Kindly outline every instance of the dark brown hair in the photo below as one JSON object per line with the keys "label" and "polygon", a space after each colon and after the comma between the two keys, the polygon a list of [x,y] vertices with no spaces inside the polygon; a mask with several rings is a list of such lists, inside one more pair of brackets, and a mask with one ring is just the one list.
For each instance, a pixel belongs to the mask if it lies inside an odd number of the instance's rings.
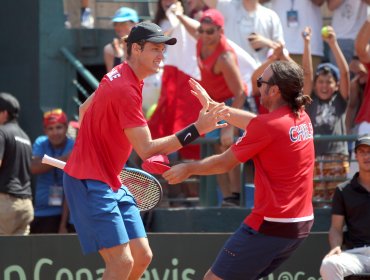
{"label": "dark brown hair", "polygon": [[299,65],[293,62],[283,61],[276,61],[271,64],[270,67],[273,73],[273,74],[270,80],[271,84],[277,85],[281,93],[282,98],[285,100],[293,111],[295,115],[299,117],[299,113],[301,109],[304,109],[304,106],[311,103],[312,99],[307,95],[303,95],[303,80],[304,82],[303,69]]}
{"label": "dark brown hair", "polygon": [[[122,38],[123,42],[125,43],[127,47],[126,50],[126,55],[125,53],[126,59],[129,59],[131,57],[132,51],[132,47],[133,43],[132,42],[128,42],[127,39],[129,37],[124,37],[126,38]],[[142,40],[138,42],[134,42],[137,44],[141,47],[141,51],[143,49],[146,42],[147,41]]]}

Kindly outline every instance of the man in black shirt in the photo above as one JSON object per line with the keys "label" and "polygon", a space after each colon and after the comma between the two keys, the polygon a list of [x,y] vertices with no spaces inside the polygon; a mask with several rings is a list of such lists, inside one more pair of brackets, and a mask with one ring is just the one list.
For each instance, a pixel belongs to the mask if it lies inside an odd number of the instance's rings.
{"label": "man in black shirt", "polygon": [[23,130],[19,126],[17,121],[20,108],[18,100],[10,94],[6,93],[0,93],[0,235],[27,235],[29,232],[29,225],[33,219],[34,210],[33,212],[30,172],[30,164],[32,156],[32,146],[29,138]]}
{"label": "man in black shirt", "polygon": [[[329,232],[329,241],[331,249],[329,253],[323,259],[320,271],[323,280],[332,279],[342,279],[346,276],[353,274],[370,273],[370,135],[360,137],[356,142],[355,147],[355,153],[359,166],[359,170],[350,181],[345,182],[341,184],[336,188],[333,200],[331,226]],[[346,224],[347,230],[343,235],[343,228]],[[345,250],[340,249],[343,243],[346,247]]]}

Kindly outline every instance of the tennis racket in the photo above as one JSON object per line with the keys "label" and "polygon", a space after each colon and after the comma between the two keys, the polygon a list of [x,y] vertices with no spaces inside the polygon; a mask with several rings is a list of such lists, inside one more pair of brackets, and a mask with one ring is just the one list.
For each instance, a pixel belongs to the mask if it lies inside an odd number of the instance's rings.
{"label": "tennis racket", "polygon": [[[163,194],[161,185],[155,177],[148,173],[139,169],[131,168],[127,167],[122,170],[120,174],[120,179],[122,184],[126,186],[132,194],[136,201],[138,207],[140,211],[148,211],[152,209],[158,205],[162,198]],[[45,154],[42,159],[42,163],[47,164],[53,166],[57,168],[64,169],[66,162],[56,159]]]}

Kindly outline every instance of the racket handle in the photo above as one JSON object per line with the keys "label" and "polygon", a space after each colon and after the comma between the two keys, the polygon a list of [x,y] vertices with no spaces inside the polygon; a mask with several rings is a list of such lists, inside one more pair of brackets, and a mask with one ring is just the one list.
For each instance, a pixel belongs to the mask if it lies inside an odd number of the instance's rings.
{"label": "racket handle", "polygon": [[66,164],[65,162],[49,156],[45,154],[42,159],[42,163],[47,164],[60,169],[64,169],[64,167]]}

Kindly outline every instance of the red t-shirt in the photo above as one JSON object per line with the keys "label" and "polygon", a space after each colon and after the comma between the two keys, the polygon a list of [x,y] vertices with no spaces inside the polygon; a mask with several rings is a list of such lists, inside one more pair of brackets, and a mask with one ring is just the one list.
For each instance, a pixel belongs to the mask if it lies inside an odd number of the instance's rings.
{"label": "red t-shirt", "polygon": [[[235,52],[231,46],[227,42],[226,36],[222,35],[219,43],[217,47],[213,53],[209,57],[202,59],[200,54],[202,46],[202,40],[197,40],[197,56],[198,64],[201,74],[201,79],[200,83],[206,90],[212,99],[218,102],[223,102],[229,99],[234,97],[234,95],[228,86],[222,73],[218,74],[214,74],[213,70],[214,66],[218,59],[221,54],[229,51],[233,53],[235,61],[237,62]],[[246,85],[244,85],[245,89],[246,91]]]}
{"label": "red t-shirt", "polygon": [[141,93],[143,82],[138,79],[130,67],[126,62],[117,66],[110,72],[104,76],[100,84],[90,105],[86,111],[71,155],[64,170],[69,175],[79,179],[92,179],[101,181],[106,183],[114,190],[120,189],[121,184],[119,174],[124,166],[132,150],[132,146],[124,133],[124,129],[147,125],[142,110],[142,95]]}
{"label": "red t-shirt", "polygon": [[255,167],[255,197],[254,208],[249,216],[247,216],[244,222],[257,231],[269,235],[293,238],[307,237],[313,222],[313,213],[312,200],[314,156],[313,131],[311,121],[305,111],[301,112],[300,118],[295,117],[291,110],[287,105],[270,113],[257,116],[249,124],[244,134],[231,148],[238,160],[242,162],[253,159]]}
{"label": "red t-shirt", "polygon": [[[355,123],[358,124],[362,122],[369,122],[370,124],[370,75],[368,75],[368,79],[365,87],[363,101],[361,105],[358,113],[355,119]],[[370,73],[370,63],[364,65],[366,66],[368,72]]]}

